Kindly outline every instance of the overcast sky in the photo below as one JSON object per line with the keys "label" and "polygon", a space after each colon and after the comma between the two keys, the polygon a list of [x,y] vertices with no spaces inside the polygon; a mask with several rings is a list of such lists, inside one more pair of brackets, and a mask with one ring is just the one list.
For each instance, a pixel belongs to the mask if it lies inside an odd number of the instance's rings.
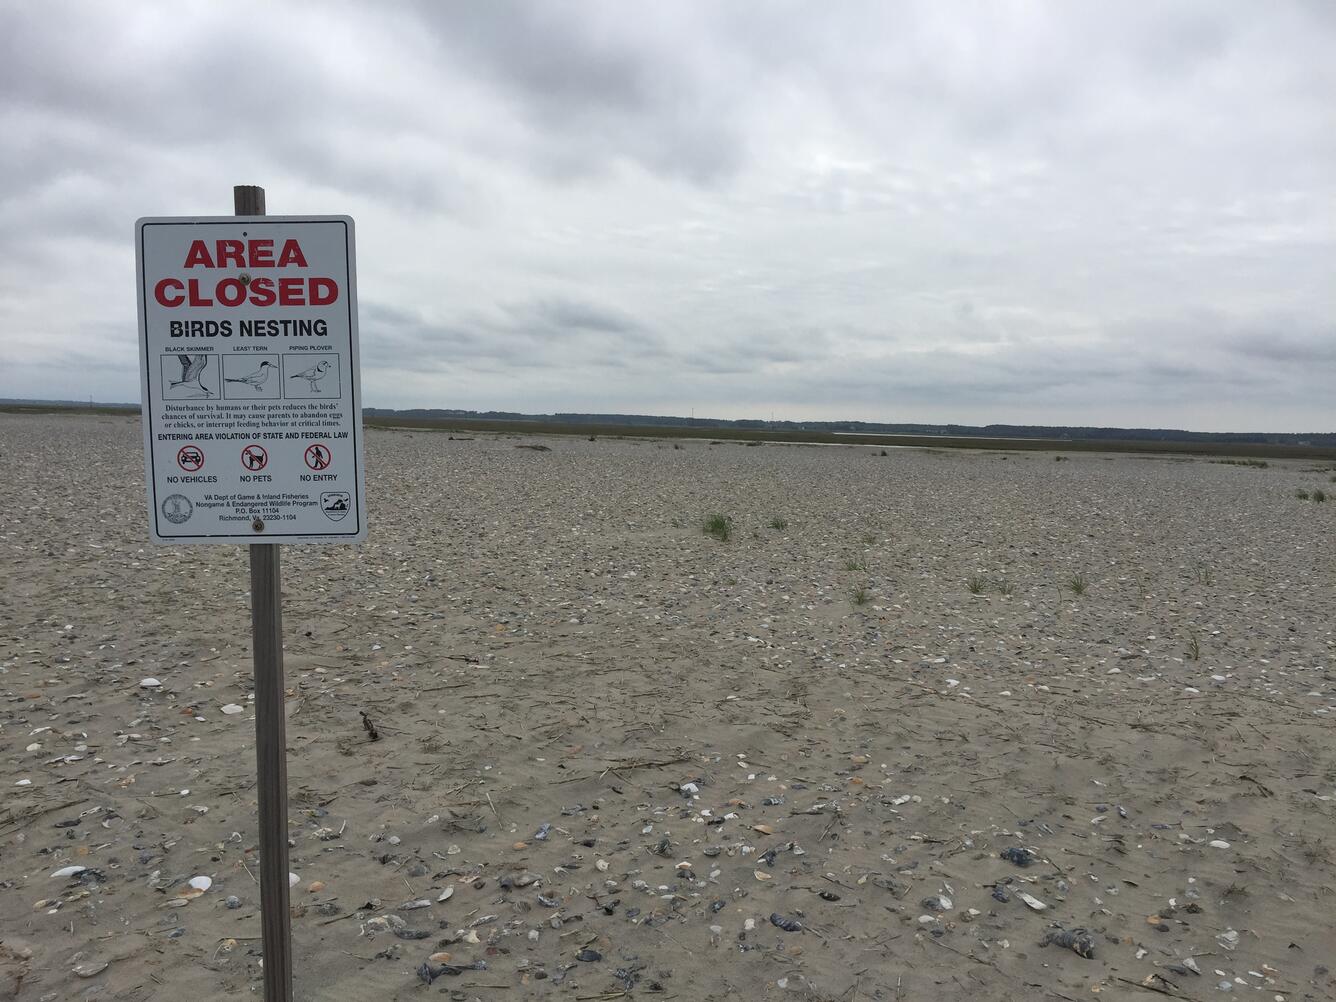
{"label": "overcast sky", "polygon": [[0,396],[138,400],[133,221],[143,215],[229,214],[233,183],[264,185],[270,213],[347,213],[357,220],[364,397],[369,405],[892,421],[1049,423],[1289,431],[1336,431],[1336,2],[1163,2],[519,3],[0,2]]}

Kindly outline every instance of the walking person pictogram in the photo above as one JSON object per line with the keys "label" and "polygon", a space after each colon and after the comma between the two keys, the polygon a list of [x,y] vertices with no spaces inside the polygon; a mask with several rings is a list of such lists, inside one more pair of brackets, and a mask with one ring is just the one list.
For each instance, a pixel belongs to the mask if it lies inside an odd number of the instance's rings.
{"label": "walking person pictogram", "polygon": [[314,471],[321,471],[327,468],[332,462],[332,455],[328,448],[321,444],[311,444],[305,451],[304,457],[307,466]]}
{"label": "walking person pictogram", "polygon": [[248,471],[257,472],[264,469],[267,464],[267,452],[261,445],[251,444],[244,448],[241,455],[242,464]]}
{"label": "walking person pictogram", "polygon": [[198,447],[191,445],[180,447],[177,454],[177,462],[180,468],[188,472],[196,472],[204,466],[204,454]]}

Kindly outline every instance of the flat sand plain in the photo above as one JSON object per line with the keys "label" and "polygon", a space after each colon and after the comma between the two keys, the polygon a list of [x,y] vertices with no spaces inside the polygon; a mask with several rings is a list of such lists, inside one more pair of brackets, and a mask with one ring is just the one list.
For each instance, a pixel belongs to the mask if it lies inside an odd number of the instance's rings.
{"label": "flat sand plain", "polygon": [[[1057,999],[1245,996],[1299,1000],[1336,997],[1336,679],[1333,622],[1335,504],[1298,500],[1295,489],[1333,486],[1321,463],[1275,463],[1263,470],[1197,460],[725,444],[474,436],[385,430],[366,437],[371,539],[362,547],[284,547],[293,928],[298,999]],[[117,417],[0,416],[0,1000],[256,998],[260,966],[247,560],[244,546],[154,547],[146,542],[139,422]],[[1057,930],[1088,930],[1080,951],[1041,942]],[[727,543],[701,532],[712,512],[733,520]]]}

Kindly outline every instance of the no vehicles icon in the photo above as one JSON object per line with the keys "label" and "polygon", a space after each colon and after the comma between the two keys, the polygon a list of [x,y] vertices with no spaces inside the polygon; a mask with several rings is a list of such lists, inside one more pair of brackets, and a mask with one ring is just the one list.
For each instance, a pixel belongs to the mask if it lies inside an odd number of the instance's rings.
{"label": "no vehicles icon", "polygon": [[329,467],[332,461],[332,454],[327,446],[318,443],[308,446],[305,451],[304,458],[307,466],[314,471],[322,471]]}
{"label": "no vehicles icon", "polygon": [[198,447],[191,445],[180,447],[177,454],[177,462],[180,468],[188,472],[196,472],[204,466],[204,454]]}
{"label": "no vehicles icon", "polygon": [[241,455],[242,466],[249,471],[256,472],[263,470],[267,464],[267,451],[261,446],[257,444],[251,444],[244,448]]}

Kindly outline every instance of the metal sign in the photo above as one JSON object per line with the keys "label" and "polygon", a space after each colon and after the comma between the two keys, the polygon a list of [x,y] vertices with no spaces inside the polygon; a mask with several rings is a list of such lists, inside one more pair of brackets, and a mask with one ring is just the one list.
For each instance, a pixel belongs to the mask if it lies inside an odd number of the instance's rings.
{"label": "metal sign", "polygon": [[143,420],[150,534],[159,543],[357,543],[366,537],[353,220],[347,217],[230,216],[146,218],[136,224]]}

